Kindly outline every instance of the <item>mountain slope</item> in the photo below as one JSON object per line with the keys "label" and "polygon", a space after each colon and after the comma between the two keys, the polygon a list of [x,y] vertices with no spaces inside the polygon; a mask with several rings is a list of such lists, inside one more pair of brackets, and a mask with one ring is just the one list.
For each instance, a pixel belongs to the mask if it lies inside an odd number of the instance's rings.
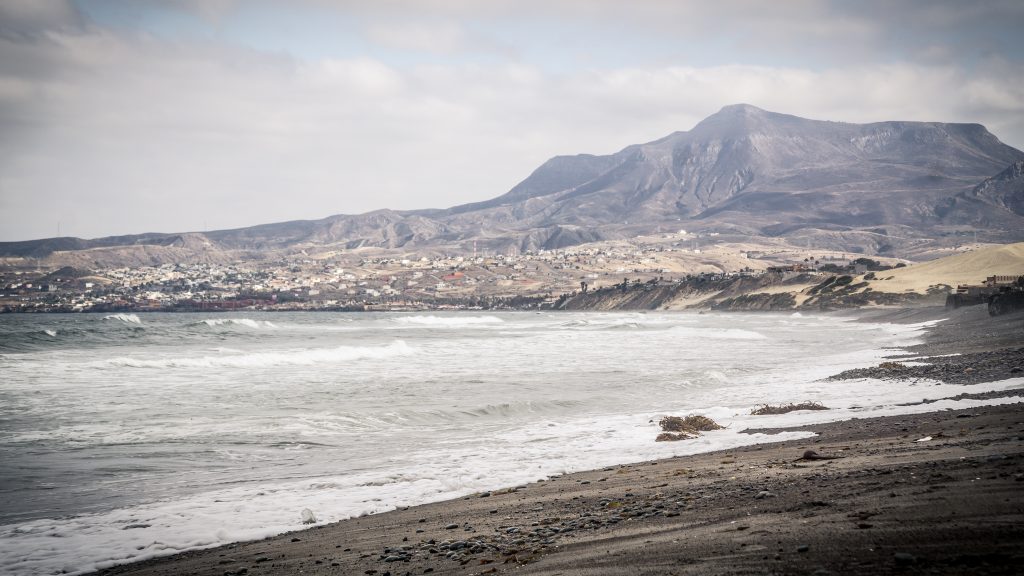
{"label": "mountain slope", "polygon": [[140,235],[87,240],[65,238],[0,244],[0,256],[43,258],[52,253],[132,246],[175,247],[165,253],[177,255],[191,246],[209,260],[211,250],[269,253],[321,246],[343,249],[370,247],[411,250],[465,250],[477,242],[485,250],[556,248],[682,227],[756,236],[782,236],[832,249],[873,253],[893,249],[893,245],[974,232],[991,242],[1024,240],[1024,153],[1002,143],[981,125],[901,121],[857,124],[810,120],[741,104],[725,107],[687,131],[674,133],[653,142],[629,146],[612,155],[558,156],[544,163],[509,192],[489,200],[438,210],[402,211],[387,210],[205,233]]}
{"label": "mountain slope", "polygon": [[561,175],[545,171],[542,178],[532,176],[516,187],[532,190],[532,198],[547,198],[554,206],[537,207],[530,213],[540,217],[536,224],[600,225],[620,220],[667,221],[682,218],[724,222],[759,232],[777,221],[865,226],[888,224],[918,224],[930,218],[935,200],[951,196],[1023,158],[1024,153],[1003,144],[980,125],[898,122],[859,125],[817,121],[768,112],[746,105],[728,106],[687,132],[680,132],[651,143],[629,147],[607,158],[610,168],[586,182],[563,188],[562,183],[574,181],[568,174],[581,174],[596,163],[590,158],[560,162]]}

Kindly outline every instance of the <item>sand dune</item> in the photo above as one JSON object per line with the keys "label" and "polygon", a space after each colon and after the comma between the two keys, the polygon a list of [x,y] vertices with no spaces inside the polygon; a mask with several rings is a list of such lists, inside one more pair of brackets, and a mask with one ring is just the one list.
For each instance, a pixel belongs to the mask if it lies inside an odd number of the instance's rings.
{"label": "sand dune", "polygon": [[994,246],[888,271],[875,272],[877,279],[869,281],[871,290],[883,292],[903,292],[912,291],[924,294],[930,286],[943,284],[953,287],[959,284],[981,284],[986,277],[994,275],[1024,275],[1024,242],[1012,244]]}

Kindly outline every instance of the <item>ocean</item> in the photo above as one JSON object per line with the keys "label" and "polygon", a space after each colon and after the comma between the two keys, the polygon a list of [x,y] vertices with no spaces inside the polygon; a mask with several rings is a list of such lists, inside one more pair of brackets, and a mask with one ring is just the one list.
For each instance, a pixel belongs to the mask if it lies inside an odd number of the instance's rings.
{"label": "ocean", "polygon": [[[956,395],[963,388],[930,382],[823,381],[841,370],[877,364],[884,356],[920,341],[923,325],[868,323],[833,315],[653,313],[252,313],[218,314],[3,315],[0,324],[0,572],[17,575],[81,573],[114,564],[302,529],[305,510],[322,523],[526,483],[571,471],[809,436],[805,431],[747,435],[746,429],[971,406],[985,401],[910,403]],[[688,441],[655,443],[661,415],[705,414],[727,427]],[[751,417],[756,404],[819,401],[832,410]],[[1004,383],[973,386],[972,391],[999,389]]]}

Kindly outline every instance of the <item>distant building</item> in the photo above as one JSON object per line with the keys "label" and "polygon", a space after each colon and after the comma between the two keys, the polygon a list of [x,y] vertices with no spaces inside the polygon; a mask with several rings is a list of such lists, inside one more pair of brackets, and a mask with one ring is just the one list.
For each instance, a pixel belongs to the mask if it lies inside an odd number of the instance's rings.
{"label": "distant building", "polygon": [[995,276],[990,276],[985,279],[984,284],[987,287],[994,287],[1011,285],[1015,283],[1020,276],[1008,275],[993,275]]}

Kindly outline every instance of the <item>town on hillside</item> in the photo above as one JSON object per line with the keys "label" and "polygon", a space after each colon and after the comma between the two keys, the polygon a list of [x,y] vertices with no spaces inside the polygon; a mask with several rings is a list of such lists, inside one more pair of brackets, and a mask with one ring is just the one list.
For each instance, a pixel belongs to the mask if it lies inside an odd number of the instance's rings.
{"label": "town on hillside", "polygon": [[719,239],[716,234],[683,232],[525,253],[441,255],[371,253],[364,250],[293,255],[265,261],[250,261],[231,264],[193,263],[88,270],[69,266],[54,270],[41,270],[26,262],[0,267],[0,312],[212,311],[221,310],[395,310],[450,309],[533,309],[557,307],[576,295],[597,293],[615,287],[650,291],[653,286],[672,286],[686,281],[702,283],[761,278],[763,283],[790,283],[816,275],[863,274],[875,269],[903,266],[904,262],[891,258],[870,259],[849,254],[784,245],[751,245],[731,239]]}

